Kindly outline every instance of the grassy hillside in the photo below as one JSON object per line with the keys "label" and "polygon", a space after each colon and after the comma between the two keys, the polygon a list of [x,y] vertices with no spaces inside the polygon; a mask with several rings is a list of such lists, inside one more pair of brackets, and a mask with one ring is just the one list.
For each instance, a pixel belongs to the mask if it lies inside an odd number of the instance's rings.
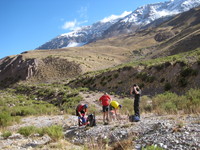
{"label": "grassy hillside", "polygon": [[182,94],[191,88],[199,88],[200,84],[200,75],[199,71],[200,65],[200,49],[197,49],[191,52],[181,53],[176,55],[160,58],[143,61],[140,61],[128,63],[104,70],[95,72],[86,73],[85,75],[78,78],[70,82],[69,85],[76,87],[87,87],[93,90],[103,90],[117,93],[118,94],[128,94],[131,86],[135,83],[139,84],[143,89],[143,94],[154,95],[158,93],[162,93],[169,90],[177,93]]}

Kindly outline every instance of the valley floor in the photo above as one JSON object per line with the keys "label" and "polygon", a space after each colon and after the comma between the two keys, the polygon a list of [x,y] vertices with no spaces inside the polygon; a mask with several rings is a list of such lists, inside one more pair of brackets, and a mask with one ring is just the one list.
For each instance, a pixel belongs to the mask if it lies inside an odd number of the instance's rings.
{"label": "valley floor", "polygon": [[[174,149],[178,150],[187,149],[192,149],[197,150],[200,146],[200,117],[197,115],[176,115],[156,116],[152,114],[147,114],[142,116],[140,122],[129,122],[127,116],[122,116],[122,119],[119,121],[114,121],[109,123],[109,125],[103,125],[102,120],[102,116],[96,116],[97,126],[93,127],[77,127],[77,117],[69,115],[45,116],[29,117],[23,118],[20,124],[7,127],[7,130],[12,131],[12,135],[6,139],[0,138],[0,149],[7,149],[11,150],[18,149],[25,149],[23,150],[32,149],[82,149],[86,148],[91,149],[112,149],[113,147],[117,147],[123,149],[139,149],[148,145],[156,145],[165,149]],[[65,138],[57,142],[58,143],[51,142],[51,138],[47,135],[40,137],[37,135],[32,135],[28,137],[24,137],[16,132],[20,127],[29,126],[43,127],[52,125],[59,125],[63,126]]]}

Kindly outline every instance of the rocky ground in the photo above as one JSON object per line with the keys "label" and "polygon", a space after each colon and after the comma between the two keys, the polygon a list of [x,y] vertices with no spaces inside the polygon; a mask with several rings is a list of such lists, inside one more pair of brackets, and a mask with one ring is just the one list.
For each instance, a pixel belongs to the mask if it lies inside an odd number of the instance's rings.
{"label": "rocky ground", "polygon": [[[56,148],[60,149],[79,149],[83,149],[83,144],[87,147],[91,147],[101,149],[105,149],[105,147],[116,147],[123,149],[136,149],[138,150],[148,145],[156,145],[161,147],[165,149],[184,150],[198,150],[200,146],[200,117],[197,115],[171,116],[157,116],[151,114],[143,115],[140,122],[129,122],[127,116],[122,116],[122,119],[119,121],[113,121],[106,125],[102,125],[102,116],[97,116],[97,126],[93,127],[78,127],[76,123],[77,123],[77,117],[75,116],[64,115],[52,116],[48,116],[28,117],[23,119],[21,124],[11,126],[6,129],[12,131],[12,135],[5,140],[2,136],[0,139],[0,149],[7,149],[11,150],[20,149],[24,150],[29,149],[49,149],[53,148],[52,144],[57,144]],[[51,142],[51,138],[47,135],[40,137],[37,135],[33,135],[29,137],[24,137],[16,132],[20,127],[33,125],[39,127],[49,126],[54,124],[58,124],[62,125],[64,129],[64,133],[65,137],[63,141],[59,143],[60,144]],[[61,148],[57,145],[62,145]]]}
{"label": "rocky ground", "polygon": [[[190,149],[196,150],[200,148],[200,122],[199,117],[189,116],[160,116],[148,115],[150,116],[143,117],[141,121],[133,123],[128,122],[125,118],[121,121],[113,122],[107,125],[98,124],[96,127],[88,128],[75,129],[73,128],[66,130],[65,135],[68,140],[76,144],[88,144],[86,143],[99,144],[101,141],[101,145],[106,142],[108,145],[118,143],[124,150],[127,145],[127,141],[133,141],[130,145],[133,149],[140,149],[149,145],[156,145],[165,149],[176,150],[182,149],[186,150]],[[126,139],[125,145],[123,144]]]}
{"label": "rocky ground", "polygon": [[[164,148],[162,149],[179,150],[198,150],[200,146],[200,115],[173,115],[157,116],[153,114],[142,114],[141,121],[137,122],[130,122],[127,115],[122,115],[120,120],[112,121],[107,125],[103,125],[102,117],[101,114],[96,116],[97,125],[93,127],[77,126],[77,117],[71,115],[61,114],[63,115],[45,116],[32,116],[23,118],[19,124],[14,125],[10,126],[5,129],[0,129],[0,149],[11,150],[18,150],[16,149],[25,150],[38,149],[47,150],[51,149],[82,150],[82,149],[103,150],[107,149],[108,150],[125,150],[129,149],[138,150],[150,145],[154,145]],[[25,137],[16,132],[20,127],[31,126],[35,126],[39,128],[48,126],[53,125],[60,125],[63,127],[64,139],[54,142],[47,134],[41,137],[37,134],[32,135],[28,137]],[[101,107],[97,99],[103,94],[101,93],[81,93],[84,100],[82,103],[86,103],[95,105],[95,107],[100,113]],[[1,136],[3,130],[11,131],[12,135],[5,139]],[[112,99],[120,102],[120,98],[118,97],[112,96]]]}

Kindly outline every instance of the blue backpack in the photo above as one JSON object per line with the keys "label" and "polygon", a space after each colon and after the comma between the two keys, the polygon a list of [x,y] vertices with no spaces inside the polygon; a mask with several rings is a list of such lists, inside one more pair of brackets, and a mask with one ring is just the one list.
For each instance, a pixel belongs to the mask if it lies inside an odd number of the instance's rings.
{"label": "blue backpack", "polygon": [[135,115],[131,115],[130,117],[129,115],[129,121],[132,122],[136,122],[140,121],[140,117]]}

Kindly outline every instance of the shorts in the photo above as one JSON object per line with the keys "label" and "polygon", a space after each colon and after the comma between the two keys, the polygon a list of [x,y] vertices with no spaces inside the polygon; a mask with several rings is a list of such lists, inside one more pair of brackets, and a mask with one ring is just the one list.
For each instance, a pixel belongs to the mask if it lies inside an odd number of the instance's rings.
{"label": "shorts", "polygon": [[111,105],[109,105],[109,109],[112,110],[116,109]]}
{"label": "shorts", "polygon": [[108,106],[102,106],[103,112],[108,112],[109,108],[109,104]]}

